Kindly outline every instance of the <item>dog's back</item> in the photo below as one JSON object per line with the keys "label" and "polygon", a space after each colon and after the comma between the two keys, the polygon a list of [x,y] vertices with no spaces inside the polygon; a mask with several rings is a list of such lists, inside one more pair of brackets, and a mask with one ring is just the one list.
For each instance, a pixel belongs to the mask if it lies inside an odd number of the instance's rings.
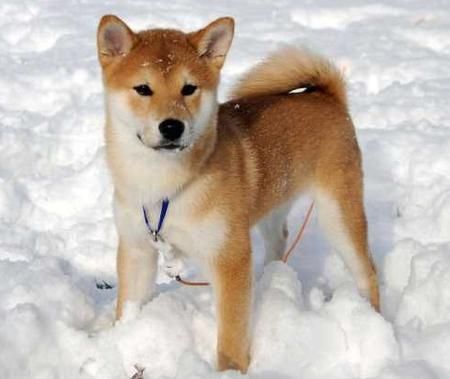
{"label": "dog's back", "polygon": [[228,128],[238,128],[255,161],[256,167],[256,180],[253,193],[255,202],[253,220],[257,220],[276,206],[317,183],[321,170],[360,170],[360,157],[353,126],[346,107],[345,83],[339,71],[327,60],[306,50],[301,50],[294,48],[285,48],[276,52],[244,76],[232,93],[231,100],[221,106],[219,114],[219,133],[226,134]]}

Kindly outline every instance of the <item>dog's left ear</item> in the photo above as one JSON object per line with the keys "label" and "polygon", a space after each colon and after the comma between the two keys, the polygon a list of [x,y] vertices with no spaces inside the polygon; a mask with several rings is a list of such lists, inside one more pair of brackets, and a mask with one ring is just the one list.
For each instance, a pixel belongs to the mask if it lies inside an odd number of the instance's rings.
{"label": "dog's left ear", "polygon": [[234,20],[230,17],[224,17],[216,20],[204,28],[196,32],[190,33],[188,36],[190,42],[196,49],[199,55],[209,60],[213,67],[215,67],[219,70],[222,68],[233,38],[234,32]]}

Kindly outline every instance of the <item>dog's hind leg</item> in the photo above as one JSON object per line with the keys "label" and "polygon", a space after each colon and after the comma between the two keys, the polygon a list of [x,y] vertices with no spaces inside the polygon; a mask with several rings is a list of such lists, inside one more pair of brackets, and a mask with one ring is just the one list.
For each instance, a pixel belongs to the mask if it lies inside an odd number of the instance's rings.
{"label": "dog's hind leg", "polygon": [[281,259],[285,251],[288,234],[287,223],[287,216],[290,210],[291,204],[287,203],[277,208],[264,217],[257,225],[257,227],[261,233],[264,241],[265,253],[265,265],[273,261]]}
{"label": "dog's hind leg", "polygon": [[376,271],[369,250],[367,236],[367,226],[363,203],[362,186],[362,172],[357,164],[353,167],[349,167],[345,170],[337,170],[321,178],[323,182],[319,182],[315,192],[315,196],[320,223],[324,229],[332,245],[341,256],[347,267],[354,277],[360,293],[369,298],[374,308],[379,310],[379,292]]}

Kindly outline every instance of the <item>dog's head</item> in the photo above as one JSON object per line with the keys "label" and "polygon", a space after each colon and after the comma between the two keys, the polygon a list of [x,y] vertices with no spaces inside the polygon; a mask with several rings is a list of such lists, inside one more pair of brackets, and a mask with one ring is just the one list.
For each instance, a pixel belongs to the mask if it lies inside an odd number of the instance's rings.
{"label": "dog's head", "polygon": [[135,33],[121,20],[115,16],[107,15],[102,18],[98,28],[97,39],[99,60],[103,71],[108,117],[121,128],[122,136],[157,152],[180,151],[194,144],[212,124],[217,111],[216,89],[219,81],[220,72],[233,37],[234,21],[230,18],[220,18],[199,31],[187,33],[175,30],[154,29]]}

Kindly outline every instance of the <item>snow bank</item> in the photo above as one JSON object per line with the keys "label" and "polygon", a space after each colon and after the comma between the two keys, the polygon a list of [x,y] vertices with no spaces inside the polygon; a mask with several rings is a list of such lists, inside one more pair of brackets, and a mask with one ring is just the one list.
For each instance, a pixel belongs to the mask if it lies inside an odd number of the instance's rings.
{"label": "snow bank", "polygon": [[[450,163],[450,112],[447,101],[450,88],[450,8],[442,1],[388,1],[361,3],[354,0],[303,2],[288,0],[278,4],[267,0],[255,2],[166,1],[101,2],[4,0],[0,5],[0,370],[2,378],[40,379],[57,378],[129,379],[142,366],[145,379],[208,379],[213,378],[294,379],[448,379],[450,375]],[[263,243],[256,232],[253,239],[257,272],[251,366],[247,375],[214,372],[216,315],[210,288],[183,288],[160,277],[157,294],[134,319],[113,325],[116,238],[111,214],[111,185],[104,162],[102,89],[95,47],[95,30],[100,16],[115,12],[137,28],[161,26],[194,29],[219,16],[232,15],[237,19],[236,39],[224,71],[221,97],[240,73],[280,43],[306,44],[337,60],[348,76],[350,104],[363,154],[366,177],[366,201],[370,227],[371,245],[382,283],[382,316],[373,311],[366,301],[359,296],[341,260],[332,253],[313,219],[300,248],[287,266],[276,262],[262,269]],[[290,218],[290,230],[297,229],[307,204],[301,200]]]}

